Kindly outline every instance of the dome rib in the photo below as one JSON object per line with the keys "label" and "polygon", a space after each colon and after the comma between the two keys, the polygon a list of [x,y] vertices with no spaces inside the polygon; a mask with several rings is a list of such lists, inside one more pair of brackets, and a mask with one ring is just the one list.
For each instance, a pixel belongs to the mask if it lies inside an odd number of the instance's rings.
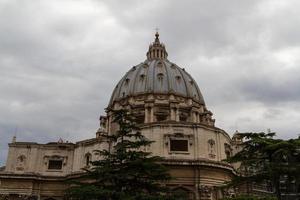
{"label": "dome rib", "polygon": [[[154,68],[155,61],[151,62],[151,68],[149,69],[153,70],[149,72],[152,73],[152,76],[150,76],[149,75],[149,80],[152,81],[152,84],[148,84],[152,86],[152,89],[151,87],[147,89],[149,90],[147,91],[152,91],[150,90],[154,91],[154,88],[155,84],[154,86],[155,82],[155,66]],[[150,78],[151,77],[151,80]]]}
{"label": "dome rib", "polygon": [[[173,94],[193,99],[201,104],[205,105],[203,97],[197,84],[192,77],[192,76],[182,69],[175,64],[170,62],[167,60],[146,60],[145,62],[135,66],[135,70],[131,69],[126,73],[124,77],[120,80],[117,86],[114,90],[110,101],[109,106],[115,101],[124,98],[128,96],[135,96],[141,94]],[[163,78],[159,83],[157,75],[159,74],[163,74]],[[141,74],[144,76],[142,82],[140,78]],[[162,66],[158,66],[158,62],[162,62]],[[148,67],[144,68],[144,64],[148,64]],[[159,71],[159,67],[163,68]],[[128,83],[125,82],[129,79]],[[123,94],[125,91],[125,97]]]}
{"label": "dome rib", "polygon": [[142,67],[139,67],[137,71],[136,69],[136,75],[134,79],[132,89],[133,87],[133,91],[138,91],[138,88],[136,88],[138,84],[136,83],[140,77],[140,73],[142,69]]}
{"label": "dome rib", "polygon": [[180,68],[179,67],[177,68],[179,72],[183,78],[183,81],[186,83],[184,84],[186,89],[187,95],[188,96],[190,97],[190,92],[188,86],[187,88],[187,84],[184,76]]}
{"label": "dome rib", "polygon": [[167,67],[165,62],[162,62],[165,69],[167,79],[168,89],[169,92],[173,90],[170,86],[170,80],[171,80],[169,76],[170,76],[170,72],[168,71],[168,67]]}

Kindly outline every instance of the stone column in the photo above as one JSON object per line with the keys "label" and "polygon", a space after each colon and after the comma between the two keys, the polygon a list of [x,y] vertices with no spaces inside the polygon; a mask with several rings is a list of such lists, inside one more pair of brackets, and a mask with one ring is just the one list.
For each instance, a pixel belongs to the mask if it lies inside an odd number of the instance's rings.
{"label": "stone column", "polygon": [[198,112],[197,119],[197,123],[201,123],[202,122],[201,118],[201,114],[199,113]]}
{"label": "stone column", "polygon": [[148,123],[149,115],[149,111],[148,107],[145,106],[145,114],[144,123]]}
{"label": "stone column", "polygon": [[179,114],[179,109],[177,107],[175,113],[176,119],[175,119],[178,123],[180,121]]}
{"label": "stone column", "polygon": [[190,112],[191,120],[190,118],[191,122],[197,123],[197,118],[198,114],[196,108],[192,108]]}
{"label": "stone column", "polygon": [[170,106],[170,120],[175,121],[176,121],[176,111],[177,109],[175,104],[173,103],[171,103]]}
{"label": "stone column", "polygon": [[154,115],[154,109],[153,104],[150,108],[150,122],[155,122]]}
{"label": "stone column", "polygon": [[196,123],[196,115],[197,115],[195,111],[192,111],[191,114],[192,118],[191,119],[192,122]]}
{"label": "stone column", "polygon": [[109,113],[108,112],[107,120],[108,124],[107,125],[107,131],[110,135],[111,131],[111,117]]}
{"label": "stone column", "polygon": [[175,110],[172,106],[170,109],[170,120],[175,121]]}
{"label": "stone column", "polygon": [[149,123],[154,122],[154,104],[152,103],[146,103],[145,106],[145,123]]}

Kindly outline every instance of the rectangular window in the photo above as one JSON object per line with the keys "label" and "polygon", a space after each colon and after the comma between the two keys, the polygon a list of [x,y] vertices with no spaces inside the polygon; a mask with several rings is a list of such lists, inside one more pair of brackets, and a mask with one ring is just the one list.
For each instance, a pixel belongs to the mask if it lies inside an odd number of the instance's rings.
{"label": "rectangular window", "polygon": [[58,170],[62,169],[62,160],[49,160],[48,169],[54,169]]}
{"label": "rectangular window", "polygon": [[180,140],[170,139],[170,151],[183,151],[188,152],[188,140]]}

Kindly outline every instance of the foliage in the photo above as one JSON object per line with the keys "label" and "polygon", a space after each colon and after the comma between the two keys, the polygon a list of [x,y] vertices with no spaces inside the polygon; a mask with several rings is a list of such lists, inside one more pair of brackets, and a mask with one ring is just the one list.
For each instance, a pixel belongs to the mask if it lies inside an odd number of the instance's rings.
{"label": "foliage", "polygon": [[239,185],[242,183],[269,183],[276,193],[278,199],[281,199],[280,188],[280,182],[283,178],[292,181],[296,181],[299,185],[300,175],[300,138],[287,140],[279,139],[274,139],[275,133],[266,133],[262,132],[260,133],[241,133],[240,135],[244,140],[242,150],[226,161],[233,163],[240,163],[239,175],[234,178],[228,185],[229,186]]}
{"label": "foliage", "polygon": [[171,179],[166,167],[159,163],[163,158],[156,156],[151,156],[151,152],[146,152],[144,148],[154,142],[146,139],[140,132],[134,121],[134,117],[126,110],[119,110],[117,111],[111,111],[113,114],[113,122],[119,125],[118,131],[114,134],[110,135],[103,135],[111,144],[113,148],[96,151],[103,158],[96,161],[91,162],[93,167],[90,170],[86,169],[86,175],[82,178],[89,181],[73,182],[74,186],[69,189],[67,193],[72,199],[81,200],[138,200],[154,200],[171,199],[173,198],[168,191],[164,184]]}
{"label": "foliage", "polygon": [[273,197],[259,197],[246,195],[243,195],[239,196],[231,198],[225,198],[222,200],[277,200],[277,198]]}

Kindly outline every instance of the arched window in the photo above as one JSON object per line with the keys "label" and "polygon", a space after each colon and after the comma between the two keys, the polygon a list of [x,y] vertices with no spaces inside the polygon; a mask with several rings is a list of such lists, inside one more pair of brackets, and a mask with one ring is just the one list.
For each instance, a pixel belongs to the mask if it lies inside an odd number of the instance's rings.
{"label": "arched window", "polygon": [[125,80],[125,86],[129,86],[128,85],[130,81],[129,77],[128,79],[127,77]]}
{"label": "arched window", "polygon": [[90,166],[92,159],[92,155],[90,153],[86,153],[85,156],[85,166]]}
{"label": "arched window", "polygon": [[176,77],[175,75],[175,78],[178,84],[179,84],[181,80],[181,76],[177,75]]}
{"label": "arched window", "polygon": [[157,76],[158,80],[161,81],[163,80],[164,74],[162,73],[158,73]]}
{"label": "arched window", "polygon": [[145,79],[146,75],[144,74],[140,74],[140,79],[139,79],[142,83]]}
{"label": "arched window", "polygon": [[232,150],[230,145],[226,143],[224,145],[226,157],[226,159],[230,158],[232,154]]}

